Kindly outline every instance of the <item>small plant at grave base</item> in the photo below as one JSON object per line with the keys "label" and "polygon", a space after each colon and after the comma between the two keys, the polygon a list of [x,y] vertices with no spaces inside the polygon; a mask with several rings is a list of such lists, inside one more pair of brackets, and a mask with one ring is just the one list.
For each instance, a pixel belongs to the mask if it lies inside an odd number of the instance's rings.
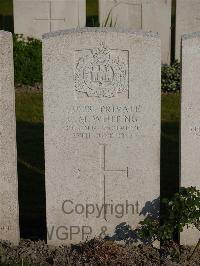
{"label": "small plant at grave base", "polygon": [[181,67],[180,63],[177,60],[175,63],[170,66],[166,65],[163,65],[162,68],[162,91],[167,93],[168,92],[176,92],[180,91],[180,87]]}
{"label": "small plant at grave base", "polygon": [[[154,219],[152,216],[148,216],[145,220],[141,222],[141,226],[139,234],[141,238],[146,238],[152,241],[158,240],[164,243],[168,241],[173,240],[173,237],[176,231],[181,232],[186,226],[195,228],[200,231],[200,191],[193,187],[187,188],[182,188],[180,192],[175,194],[171,200],[163,199],[162,202],[165,207],[165,211],[163,217],[164,224],[160,225],[158,220]],[[200,238],[192,254],[188,259],[189,261],[193,256],[197,250],[200,245]]]}

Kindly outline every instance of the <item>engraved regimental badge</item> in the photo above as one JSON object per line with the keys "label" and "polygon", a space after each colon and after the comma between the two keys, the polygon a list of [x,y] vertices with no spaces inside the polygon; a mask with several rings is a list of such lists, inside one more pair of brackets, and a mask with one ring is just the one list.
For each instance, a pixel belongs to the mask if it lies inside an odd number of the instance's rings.
{"label": "engraved regimental badge", "polygon": [[80,50],[75,52],[75,58],[76,62],[75,69],[75,88],[76,92],[79,96],[94,97],[115,97],[120,94],[127,92],[128,93],[128,57],[128,51],[122,50],[117,50],[109,49],[102,43],[97,49],[91,50]]}

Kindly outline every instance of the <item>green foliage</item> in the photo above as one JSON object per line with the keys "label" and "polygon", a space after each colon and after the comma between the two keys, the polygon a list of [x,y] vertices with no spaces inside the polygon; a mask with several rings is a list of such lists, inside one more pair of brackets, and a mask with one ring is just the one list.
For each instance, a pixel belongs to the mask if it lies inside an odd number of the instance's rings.
{"label": "green foliage", "polygon": [[162,67],[162,91],[165,92],[175,92],[180,91],[180,86],[181,68],[180,63],[176,61],[172,66],[164,65]]}
{"label": "green foliage", "polygon": [[0,0],[0,15],[6,16],[13,15],[13,1],[11,0]]}
{"label": "green foliage", "polygon": [[159,224],[159,220],[149,215],[145,218],[145,220],[140,222],[141,227],[139,231],[139,235],[142,239],[146,239],[151,241],[152,242],[156,240],[159,240],[160,238],[159,232],[160,232]]}
{"label": "green foliage", "polygon": [[140,237],[151,239],[151,241],[159,240],[160,241],[168,241],[173,239],[173,236],[176,231],[181,232],[185,226],[194,227],[200,231],[200,191],[193,187],[183,188],[180,192],[175,194],[171,200],[163,199],[162,202],[165,207],[165,211],[163,217],[164,224],[160,225],[158,220],[154,219],[152,216],[148,216],[145,220],[141,222],[141,228]]}
{"label": "green foliage", "polygon": [[34,84],[42,81],[42,42],[36,39],[30,38],[25,39],[22,35],[14,35],[14,56],[15,78],[15,83],[21,85],[21,84],[28,85],[34,85]]}
{"label": "green foliage", "polygon": [[98,16],[99,7],[98,2],[98,0],[86,0],[86,12],[87,16]]}
{"label": "green foliage", "polygon": [[[180,94],[178,93],[174,93],[170,95],[170,98],[168,94],[163,94],[161,99],[162,113],[162,121],[168,123],[168,124],[172,122],[175,123],[177,123],[177,127],[179,122],[180,116]],[[163,127],[162,133],[164,134],[164,129]]]}
{"label": "green foliage", "polygon": [[105,21],[100,25],[98,17],[92,16],[94,17],[88,17],[87,20],[87,25],[90,27],[116,27],[117,22],[117,18],[114,22],[112,16],[112,9],[111,9],[108,14]]}
{"label": "green foliage", "polygon": [[97,27],[101,26],[99,24],[99,18],[98,13],[99,15],[99,9],[98,0],[86,0],[86,15],[87,13],[86,22],[86,26],[89,27]]}
{"label": "green foliage", "polygon": [[89,27],[100,27],[99,20],[98,16],[87,16],[86,21],[86,26]]}
{"label": "green foliage", "polygon": [[187,226],[185,225],[194,227],[198,230],[200,230],[200,191],[198,190],[194,187],[190,187],[188,188],[184,188],[179,192],[181,193],[176,193],[173,199],[172,200],[164,199],[163,202],[166,206],[166,210],[165,219],[168,219],[168,223],[172,226],[176,228],[179,232],[182,232],[184,227]]}
{"label": "green foliage", "polygon": [[24,123],[36,124],[43,123],[43,97],[42,92],[38,92],[34,91],[33,92],[29,91],[24,91],[22,92],[17,92],[16,95],[16,114],[17,122],[26,124]]}

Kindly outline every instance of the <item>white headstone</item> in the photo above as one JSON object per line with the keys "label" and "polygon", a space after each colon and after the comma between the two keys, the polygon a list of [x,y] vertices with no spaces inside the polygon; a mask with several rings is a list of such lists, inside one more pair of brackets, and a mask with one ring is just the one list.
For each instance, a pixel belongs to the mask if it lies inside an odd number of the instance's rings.
{"label": "white headstone", "polygon": [[[197,189],[200,189],[200,179],[199,175],[200,171],[200,166],[199,162],[200,158],[200,104],[199,106],[200,98],[200,77],[199,73],[200,65],[200,33],[196,33],[192,34],[183,36],[182,45],[182,76],[181,119],[181,186],[184,187],[197,187]],[[196,244],[200,236],[199,231],[194,229],[186,229],[181,235],[181,244],[192,245]]]}
{"label": "white headstone", "polygon": [[43,33],[64,29],[84,27],[86,23],[86,0],[14,0],[14,30],[16,34],[23,34],[30,37],[41,38]]}
{"label": "white headstone", "polygon": [[127,28],[137,30],[150,31],[159,33],[161,37],[162,47],[162,63],[170,64],[171,48],[171,0],[99,0],[99,10],[100,22],[101,26],[105,26],[105,24],[110,12],[110,18],[108,21],[107,26],[109,26],[112,18],[112,26],[123,28]]}
{"label": "white headstone", "polygon": [[14,84],[13,57],[12,34],[6,32],[0,31],[0,240],[7,240],[17,244],[19,240],[19,228],[18,205],[18,193],[17,170],[16,141],[15,106]]}
{"label": "white headstone", "polygon": [[180,60],[181,41],[181,37],[183,34],[187,34],[195,32],[200,31],[200,1],[198,0],[176,0],[176,59]]}
{"label": "white headstone", "polygon": [[45,132],[46,184],[47,218],[48,234],[48,243],[55,245],[80,242],[92,237],[106,234],[113,235],[116,227],[126,223],[135,228],[143,217],[139,215],[146,203],[155,200],[159,197],[160,153],[160,76],[161,62],[160,39],[156,34],[149,33],[121,31],[113,28],[97,28],[89,29],[85,28],[78,31],[63,31],[45,35],[43,42],[44,66],[44,108]]}

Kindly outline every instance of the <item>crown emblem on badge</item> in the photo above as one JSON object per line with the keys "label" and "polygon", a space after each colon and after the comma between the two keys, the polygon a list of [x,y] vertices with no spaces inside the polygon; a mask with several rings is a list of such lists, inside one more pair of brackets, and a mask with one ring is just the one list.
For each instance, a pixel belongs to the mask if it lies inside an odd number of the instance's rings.
{"label": "crown emblem on badge", "polygon": [[101,63],[105,60],[109,60],[110,53],[109,49],[106,48],[103,42],[102,42],[98,48],[91,51],[95,60],[100,63]]}
{"label": "crown emblem on badge", "polygon": [[125,92],[128,90],[128,51],[115,50],[111,50],[106,47],[104,43],[101,43],[99,47],[90,50],[76,51],[76,57],[75,80],[75,89],[77,93],[81,93],[88,97],[113,97],[117,96],[117,94]]}

